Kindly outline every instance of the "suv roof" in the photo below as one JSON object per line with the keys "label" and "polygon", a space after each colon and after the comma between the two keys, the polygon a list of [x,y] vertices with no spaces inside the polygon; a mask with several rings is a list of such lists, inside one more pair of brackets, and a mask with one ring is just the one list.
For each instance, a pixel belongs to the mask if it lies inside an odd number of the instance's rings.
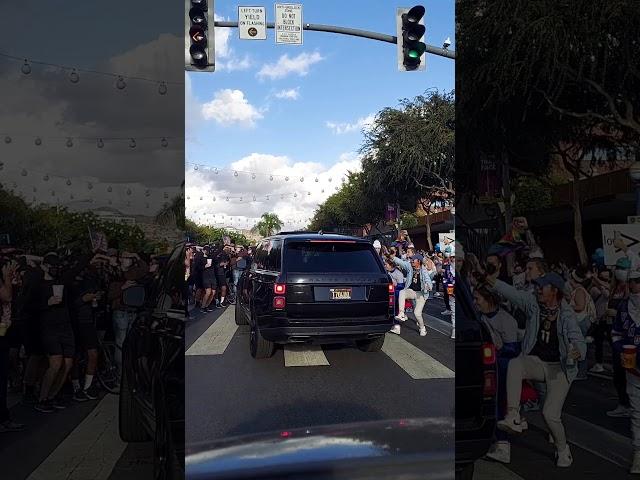
{"label": "suv roof", "polygon": [[283,239],[294,238],[297,240],[348,240],[360,242],[365,243],[372,243],[367,239],[362,239],[364,238],[350,236],[335,234],[323,234],[304,232],[295,233],[283,232],[264,239],[266,240],[273,239]]}

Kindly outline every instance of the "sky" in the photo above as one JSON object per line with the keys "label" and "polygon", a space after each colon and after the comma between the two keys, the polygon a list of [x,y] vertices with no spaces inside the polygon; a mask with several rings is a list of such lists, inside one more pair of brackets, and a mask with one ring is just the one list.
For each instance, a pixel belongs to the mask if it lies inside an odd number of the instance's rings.
{"label": "sky", "polygon": [[[267,31],[267,40],[239,40],[237,28],[217,28],[215,33],[216,69],[214,73],[190,72],[185,74],[185,136],[186,158],[185,171],[187,216],[200,223],[244,229],[253,226],[263,212],[276,212],[285,223],[284,230],[304,227],[319,204],[335,191],[347,172],[360,169],[359,149],[363,140],[362,131],[382,108],[398,106],[399,99],[415,97],[429,89],[452,91],[455,81],[454,60],[427,54],[425,71],[398,72],[395,45],[367,39],[305,30],[302,45],[276,45],[272,28]],[[414,6],[390,1],[342,0],[302,1],[304,23],[336,25],[396,35],[396,8]],[[454,0],[434,0],[421,3],[425,6],[426,43],[440,47],[448,36],[455,50]],[[215,1],[215,19],[236,21],[238,3],[219,0]],[[268,22],[274,21],[274,3],[264,3]]]}
{"label": "sky", "polygon": [[[68,2],[61,0],[42,2],[29,0],[21,2],[0,2],[0,92],[0,183],[20,194],[28,201],[65,206],[79,210],[92,210],[102,207],[114,208],[125,214],[154,215],[163,203],[179,193],[184,171],[184,15],[182,3],[169,0],[154,1],[152,9],[148,4],[126,0],[111,0],[108,5],[98,2]],[[79,82],[70,82],[70,70],[35,63],[42,62],[79,69]],[[117,75],[125,75],[126,87],[121,90],[114,88]],[[167,94],[161,96],[157,90],[161,81],[169,82]],[[110,73],[116,77],[86,73],[81,70],[93,70]],[[31,70],[27,75],[21,71],[25,58]],[[149,78],[152,82],[133,80],[133,76]],[[104,147],[99,150],[97,139],[103,137]],[[162,146],[162,137],[168,137],[167,147]],[[131,137],[135,139],[135,147],[129,147]],[[117,141],[106,140],[112,137],[122,137]],[[71,146],[67,146],[67,137],[71,138]],[[17,60],[2,55],[18,56]]]}

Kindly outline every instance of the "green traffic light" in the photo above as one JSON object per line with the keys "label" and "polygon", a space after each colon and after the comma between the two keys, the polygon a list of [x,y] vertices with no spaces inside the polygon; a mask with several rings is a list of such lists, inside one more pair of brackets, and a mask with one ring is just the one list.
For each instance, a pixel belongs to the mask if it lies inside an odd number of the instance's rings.
{"label": "green traffic light", "polygon": [[411,50],[408,52],[408,56],[415,59],[415,58],[419,58],[420,56],[417,51],[413,50]]}

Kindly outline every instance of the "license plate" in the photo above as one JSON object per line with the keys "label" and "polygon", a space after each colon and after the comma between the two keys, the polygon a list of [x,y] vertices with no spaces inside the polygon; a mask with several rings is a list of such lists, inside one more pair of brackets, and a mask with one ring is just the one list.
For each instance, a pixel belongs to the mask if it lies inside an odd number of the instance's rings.
{"label": "license plate", "polygon": [[351,299],[352,289],[350,288],[331,288],[330,291],[330,296],[331,300],[349,300]]}

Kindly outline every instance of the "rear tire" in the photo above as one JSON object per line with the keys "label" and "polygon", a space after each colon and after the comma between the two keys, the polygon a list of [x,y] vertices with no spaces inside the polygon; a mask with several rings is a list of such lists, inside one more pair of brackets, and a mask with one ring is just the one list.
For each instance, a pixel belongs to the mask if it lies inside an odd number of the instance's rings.
{"label": "rear tire", "polygon": [[364,352],[377,352],[381,350],[385,339],[385,334],[379,337],[371,340],[362,340],[356,341],[356,344],[359,349]]}
{"label": "rear tire", "polygon": [[123,371],[121,380],[119,404],[119,431],[121,439],[126,442],[139,442],[148,441],[150,438],[140,418],[140,413],[134,397],[133,388],[128,367],[123,361]]}
{"label": "rear tire", "polygon": [[240,311],[241,307],[240,304],[236,303],[235,307],[235,321],[236,325],[247,325],[248,323],[247,319],[243,312]]}
{"label": "rear tire", "polygon": [[250,333],[250,350],[253,358],[258,359],[270,358],[275,353],[275,346],[274,342],[266,340],[261,334],[255,321],[254,320]]}

